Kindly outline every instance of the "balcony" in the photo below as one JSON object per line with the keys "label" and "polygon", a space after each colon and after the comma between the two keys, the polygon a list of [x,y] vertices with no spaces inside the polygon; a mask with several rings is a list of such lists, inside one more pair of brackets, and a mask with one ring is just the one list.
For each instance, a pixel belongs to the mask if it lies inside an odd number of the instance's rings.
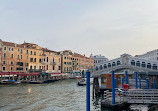
{"label": "balcony", "polygon": [[46,62],[44,61],[40,62],[43,64],[46,64]]}
{"label": "balcony", "polygon": [[46,54],[41,54],[38,56],[46,56]]}
{"label": "balcony", "polygon": [[56,65],[56,62],[50,62],[50,65]]}

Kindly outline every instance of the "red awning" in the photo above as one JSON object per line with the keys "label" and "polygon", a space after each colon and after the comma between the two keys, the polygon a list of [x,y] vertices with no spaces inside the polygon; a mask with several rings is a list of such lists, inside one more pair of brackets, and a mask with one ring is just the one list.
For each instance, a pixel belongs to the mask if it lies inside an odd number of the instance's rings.
{"label": "red awning", "polygon": [[16,74],[19,76],[37,76],[41,74],[37,72],[38,73],[22,73]]}
{"label": "red awning", "polygon": [[33,73],[27,73],[15,72],[0,72],[0,75],[12,75],[25,76],[37,76],[41,74],[39,72]]}

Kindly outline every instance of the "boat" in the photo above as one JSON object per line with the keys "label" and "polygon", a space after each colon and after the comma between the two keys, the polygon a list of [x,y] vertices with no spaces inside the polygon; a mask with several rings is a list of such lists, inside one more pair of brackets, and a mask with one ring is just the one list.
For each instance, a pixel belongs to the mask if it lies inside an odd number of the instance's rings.
{"label": "boat", "polygon": [[[86,85],[86,78],[81,78],[78,82],[77,84],[80,86]],[[93,84],[93,78],[90,78],[90,84]]]}
{"label": "boat", "polygon": [[14,81],[14,84],[20,84],[22,82],[18,81]]}
{"label": "boat", "polygon": [[42,84],[44,82],[42,81],[32,80],[34,81],[29,81],[30,84]]}
{"label": "boat", "polygon": [[20,84],[21,82],[20,81],[16,81],[12,80],[8,79],[10,80],[2,80],[0,83],[1,84]]}

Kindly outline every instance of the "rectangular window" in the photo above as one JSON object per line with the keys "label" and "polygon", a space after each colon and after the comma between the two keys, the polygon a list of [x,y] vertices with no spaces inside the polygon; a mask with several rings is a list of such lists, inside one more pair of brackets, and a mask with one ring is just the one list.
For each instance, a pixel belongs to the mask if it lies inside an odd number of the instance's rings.
{"label": "rectangular window", "polygon": [[11,67],[11,71],[13,71],[13,67]]}
{"label": "rectangular window", "polygon": [[18,59],[20,59],[19,55],[18,54]]}
{"label": "rectangular window", "polygon": [[39,59],[40,64],[42,61],[42,59]]}
{"label": "rectangular window", "polygon": [[11,59],[13,59],[13,54],[11,54]]}
{"label": "rectangular window", "polygon": [[6,53],[4,53],[4,58],[6,58]]}
{"label": "rectangular window", "polygon": [[27,68],[29,65],[27,62],[26,64]]}
{"label": "rectangular window", "polygon": [[36,52],[34,52],[34,55],[36,55]]}
{"label": "rectangular window", "polygon": [[9,50],[10,52],[10,48],[9,46]]}
{"label": "rectangular window", "polygon": [[22,56],[21,54],[21,58],[22,60]]}
{"label": "rectangular window", "polygon": [[11,61],[11,65],[13,65],[13,61]]}
{"label": "rectangular window", "polygon": [[26,50],[26,54],[28,54],[28,50]]}
{"label": "rectangular window", "polygon": [[28,57],[27,55],[27,59],[28,61]]}
{"label": "rectangular window", "polygon": [[12,52],[14,50],[12,47]]}
{"label": "rectangular window", "polygon": [[3,61],[4,66],[6,63],[6,61]]}
{"label": "rectangular window", "polygon": [[30,58],[30,62],[33,62],[33,58]]}
{"label": "rectangular window", "polygon": [[17,62],[17,65],[22,66],[23,66],[23,62]]}
{"label": "rectangular window", "polygon": [[4,50],[7,50],[6,46],[5,48],[4,46]]}
{"label": "rectangular window", "polygon": [[34,62],[36,62],[36,58],[35,57]]}
{"label": "rectangular window", "polygon": [[21,48],[21,53],[23,53],[23,50]]}
{"label": "rectangular window", "polygon": [[6,70],[4,66],[3,69],[4,72]]}

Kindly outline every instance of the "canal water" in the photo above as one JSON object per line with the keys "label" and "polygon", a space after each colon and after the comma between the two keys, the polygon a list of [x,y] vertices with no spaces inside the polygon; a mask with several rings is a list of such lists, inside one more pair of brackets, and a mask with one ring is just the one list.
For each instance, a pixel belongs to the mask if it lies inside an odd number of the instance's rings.
{"label": "canal water", "polygon": [[[30,84],[12,85],[0,85],[0,111],[86,111],[86,86],[77,86],[77,80],[69,79],[70,80],[55,81],[57,82],[42,84]],[[115,109],[101,109],[99,99],[94,99],[96,100],[91,101],[91,111],[112,111]],[[137,106],[132,106],[127,110],[140,111],[138,110],[146,111],[146,106],[139,106],[135,105]],[[92,89],[92,84],[91,86],[91,91]]]}

